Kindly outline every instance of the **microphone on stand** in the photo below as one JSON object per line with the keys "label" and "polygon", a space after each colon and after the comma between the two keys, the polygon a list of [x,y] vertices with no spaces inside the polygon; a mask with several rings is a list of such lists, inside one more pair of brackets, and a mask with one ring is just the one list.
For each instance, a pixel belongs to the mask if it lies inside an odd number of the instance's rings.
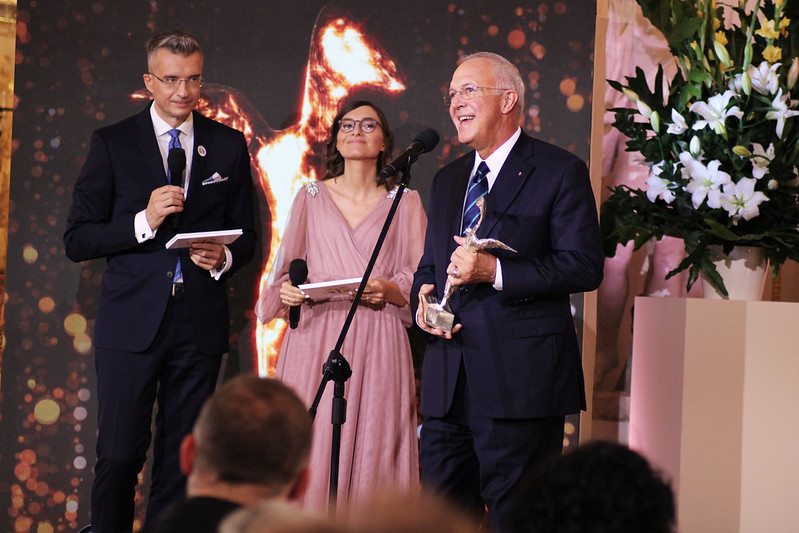
{"label": "microphone on stand", "polygon": [[433,129],[428,129],[417,134],[412,143],[392,160],[392,161],[379,172],[379,179],[384,180],[404,169],[422,153],[426,153],[434,149],[437,145],[439,141],[439,134]]}
{"label": "microphone on stand", "polygon": [[[308,269],[306,261],[303,259],[293,259],[289,266],[289,278],[292,285],[296,287],[306,281],[308,274]],[[289,312],[289,323],[291,329],[296,329],[299,321],[301,306],[291,306]]]}
{"label": "microphone on stand", "polygon": [[[186,156],[185,151],[181,148],[171,148],[168,153],[167,161],[170,177],[170,184],[175,186],[182,187],[183,185],[183,173],[186,166]],[[175,229],[178,228],[180,221],[180,213],[174,213],[172,220],[172,224]]]}

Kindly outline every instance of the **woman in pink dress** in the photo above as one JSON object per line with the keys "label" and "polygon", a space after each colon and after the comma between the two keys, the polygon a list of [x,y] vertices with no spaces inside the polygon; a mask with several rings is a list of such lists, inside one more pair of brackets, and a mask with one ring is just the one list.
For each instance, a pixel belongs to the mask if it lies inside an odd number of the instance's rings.
{"label": "woman in pink dress", "polygon": [[[335,119],[327,146],[327,171],[325,179],[308,184],[296,195],[277,257],[256,311],[261,321],[287,317],[289,306],[302,305],[298,328],[287,330],[277,362],[277,377],[293,387],[310,407],[320,382],[322,365],[335,345],[351,303],[351,294],[318,303],[310,300],[288,281],[288,265],[294,258],[306,259],[309,283],[360,277],[365,269],[396,192],[394,183],[378,181],[377,172],[390,158],[393,140],[383,112],[370,102],[360,100],[344,106]],[[418,192],[407,190],[403,196],[341,351],[350,363],[353,373],[346,384],[347,418],[342,428],[338,496],[339,508],[355,508],[379,489],[417,490],[419,485],[414,378],[411,351],[405,328],[412,323],[408,301],[412,277],[422,253],[426,219]],[[329,383],[321,400],[314,426],[309,486],[303,502],[307,508],[323,511],[327,509],[331,441],[331,403],[333,384]]]}

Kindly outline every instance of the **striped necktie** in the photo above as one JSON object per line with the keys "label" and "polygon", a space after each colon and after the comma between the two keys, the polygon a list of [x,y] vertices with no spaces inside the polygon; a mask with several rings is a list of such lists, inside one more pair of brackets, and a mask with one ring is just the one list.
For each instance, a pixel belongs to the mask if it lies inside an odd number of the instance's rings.
{"label": "striped necktie", "polygon": [[488,185],[487,176],[489,169],[484,161],[480,163],[470,182],[467,193],[462,222],[462,235],[468,229],[474,226],[480,217],[480,212],[476,201],[488,193]]}
{"label": "striped necktie", "polygon": [[[167,132],[170,136],[168,147],[169,150],[176,148],[182,148],[179,138],[180,130],[176,128],[170,130]],[[174,278],[173,282],[179,282],[183,280],[181,264],[180,263],[180,259],[178,259],[176,265]],[[171,183],[170,179],[169,172],[167,172],[167,184]]]}

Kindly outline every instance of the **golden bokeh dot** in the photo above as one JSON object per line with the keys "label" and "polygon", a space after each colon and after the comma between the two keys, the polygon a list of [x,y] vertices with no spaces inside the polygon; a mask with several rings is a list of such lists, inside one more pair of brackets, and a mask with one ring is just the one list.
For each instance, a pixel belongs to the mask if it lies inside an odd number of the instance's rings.
{"label": "golden bokeh dot", "polygon": [[565,96],[570,96],[574,94],[576,90],[576,79],[568,77],[562,80],[559,85],[559,89],[561,93]]}
{"label": "golden bokeh dot", "polygon": [[564,433],[567,435],[574,435],[576,431],[576,428],[574,424],[570,422],[567,422],[564,426]]}
{"label": "golden bokeh dot", "polygon": [[566,104],[569,111],[574,112],[578,112],[582,110],[585,104],[584,97],[578,94],[573,94],[567,98]]}
{"label": "golden bokeh dot", "polygon": [[28,244],[23,247],[23,258],[26,263],[31,264],[35,263],[38,258],[38,252],[34,246]]}
{"label": "golden bokeh dot", "polygon": [[25,516],[21,516],[16,519],[14,524],[15,532],[19,533],[28,532],[31,530],[32,524],[32,518]]}
{"label": "golden bokeh dot", "polygon": [[54,533],[54,527],[48,522],[40,522],[37,527],[36,533]]}
{"label": "golden bokeh dot", "polygon": [[52,312],[55,308],[55,303],[54,299],[48,296],[49,297],[44,297],[39,300],[39,310],[43,313],[48,314]]}
{"label": "golden bokeh dot", "polygon": [[90,337],[84,333],[75,336],[73,340],[73,347],[77,352],[82,354],[86,354],[90,352],[92,348],[92,342]]}
{"label": "golden bokeh dot", "polygon": [[37,421],[38,422],[44,425],[49,425],[55,423],[60,415],[60,407],[53,399],[43,399],[36,403],[34,410],[34,416]]}
{"label": "golden bokeh dot", "polygon": [[78,313],[72,313],[67,316],[64,321],[64,328],[67,333],[72,336],[75,336],[79,334],[85,333],[87,326],[87,322],[84,316]]}
{"label": "golden bokeh dot", "polygon": [[564,2],[560,1],[555,3],[554,8],[554,12],[559,15],[565,14],[566,10],[566,6]]}
{"label": "golden bokeh dot", "polygon": [[488,35],[493,37],[494,36],[498,35],[499,31],[499,27],[497,25],[493,24],[494,25],[489,26],[487,30]]}
{"label": "golden bokeh dot", "polygon": [[520,29],[516,29],[509,32],[507,37],[507,41],[509,46],[514,49],[520,49],[525,45],[526,41],[526,36],[524,32]]}

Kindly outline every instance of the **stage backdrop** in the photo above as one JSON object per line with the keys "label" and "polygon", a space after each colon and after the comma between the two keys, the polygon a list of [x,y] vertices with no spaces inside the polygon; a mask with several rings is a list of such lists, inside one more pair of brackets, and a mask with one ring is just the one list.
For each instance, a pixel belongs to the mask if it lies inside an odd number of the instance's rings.
{"label": "stage backdrop", "polygon": [[254,262],[231,281],[232,345],[228,366],[267,373],[274,362],[275,343],[281,336],[281,326],[256,327],[252,307],[274,254],[293,193],[303,183],[316,176],[323,141],[336,108],[343,99],[356,96],[371,98],[386,110],[401,149],[420,131],[431,126],[441,132],[442,142],[433,153],[420,157],[411,186],[426,200],[435,169],[462,153],[442,99],[459,56],[478,49],[498,52],[517,64],[527,82],[525,130],[588,159],[595,1],[512,1],[404,2],[392,9],[386,3],[356,0],[336,5],[307,0],[291,3],[199,0],[191,1],[44,2],[31,0],[19,2],[16,95],[9,232],[6,323],[7,339],[2,369],[0,498],[7,531],[66,531],[88,522],[95,436],[95,417],[92,333],[102,262],[74,264],[65,259],[61,238],[71,199],[72,186],[85,157],[92,130],[140,111],[146,105],[141,76],[146,69],[143,43],[156,32],[180,28],[198,35],[204,45],[206,85],[200,111],[245,131],[249,144],[258,199],[259,252]]}

